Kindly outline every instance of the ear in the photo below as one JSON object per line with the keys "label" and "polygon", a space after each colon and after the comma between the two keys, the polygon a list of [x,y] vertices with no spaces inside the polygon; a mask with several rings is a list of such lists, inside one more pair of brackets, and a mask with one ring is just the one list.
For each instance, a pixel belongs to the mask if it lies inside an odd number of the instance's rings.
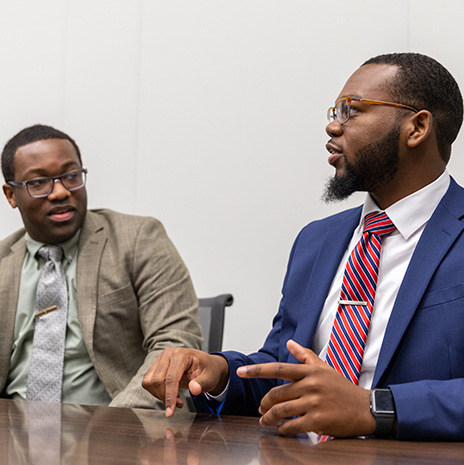
{"label": "ear", "polygon": [[8,185],[9,184],[4,184],[3,186],[3,190],[4,194],[7,199],[9,203],[12,208],[16,208],[17,206],[12,186]]}
{"label": "ear", "polygon": [[431,113],[427,110],[421,110],[413,116],[407,120],[407,143],[408,147],[412,148],[416,148],[422,143],[432,134],[433,128],[433,117]]}

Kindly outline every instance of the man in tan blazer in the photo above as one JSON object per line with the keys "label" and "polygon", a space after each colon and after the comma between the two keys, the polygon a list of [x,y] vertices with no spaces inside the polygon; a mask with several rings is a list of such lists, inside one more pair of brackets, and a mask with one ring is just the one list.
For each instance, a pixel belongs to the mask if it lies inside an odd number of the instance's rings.
{"label": "man in tan blazer", "polygon": [[[78,146],[68,135],[48,126],[36,125],[21,131],[7,143],[2,154],[2,170],[6,182],[2,188],[10,205],[19,209],[25,227],[0,242],[0,391],[2,396],[27,398],[26,384],[33,339],[35,294],[39,277],[40,262],[34,254],[42,244],[61,244],[65,257],[64,263],[69,297],[62,392],[62,401],[67,402],[132,407],[154,408],[163,406],[141,387],[141,379],[160,352],[167,347],[201,347],[201,334],[197,318],[197,299],[187,270],[160,222],[152,218],[126,215],[108,210],[87,210],[85,175]],[[76,179],[81,179],[81,185],[74,184]]]}

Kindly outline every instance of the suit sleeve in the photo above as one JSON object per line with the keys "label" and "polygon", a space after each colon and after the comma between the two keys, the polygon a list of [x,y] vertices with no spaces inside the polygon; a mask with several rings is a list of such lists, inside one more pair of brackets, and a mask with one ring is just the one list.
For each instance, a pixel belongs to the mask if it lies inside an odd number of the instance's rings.
{"label": "suit sleeve", "polygon": [[152,218],[145,218],[137,235],[130,269],[131,279],[137,298],[139,319],[143,337],[143,348],[146,353],[145,359],[126,387],[113,398],[110,406],[164,408],[163,404],[142,388],[141,383],[144,375],[161,352],[168,347],[186,347],[200,349],[202,341],[201,331],[198,319],[198,301],[187,269],[177,251],[167,235],[161,223]]}
{"label": "suit sleeve", "polygon": [[452,379],[450,380],[424,380],[389,386],[393,394],[398,421],[397,438],[404,440],[446,441],[455,440],[464,440],[464,379]]}

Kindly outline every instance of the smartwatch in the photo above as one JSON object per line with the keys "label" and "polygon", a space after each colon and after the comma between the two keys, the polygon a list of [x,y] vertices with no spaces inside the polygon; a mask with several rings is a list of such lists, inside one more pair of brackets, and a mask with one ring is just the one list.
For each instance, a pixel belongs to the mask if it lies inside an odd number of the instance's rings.
{"label": "smartwatch", "polygon": [[390,389],[373,389],[370,394],[370,410],[376,421],[376,429],[374,435],[377,437],[392,437],[393,433],[393,428],[396,416],[395,407],[392,393]]}

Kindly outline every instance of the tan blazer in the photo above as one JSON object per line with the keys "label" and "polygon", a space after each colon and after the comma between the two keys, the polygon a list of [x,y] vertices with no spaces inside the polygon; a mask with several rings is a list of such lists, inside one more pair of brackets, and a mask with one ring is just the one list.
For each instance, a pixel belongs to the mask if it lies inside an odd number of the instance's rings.
{"label": "tan blazer", "polygon": [[[97,373],[112,399],[111,406],[162,408],[162,404],[141,387],[142,377],[164,348],[178,346],[200,348],[202,338],[197,316],[197,300],[188,271],[160,222],[152,218],[127,215],[107,210],[89,210],[80,236],[77,269],[77,283],[78,313],[84,342]],[[0,242],[0,393],[4,390],[8,375],[22,264],[26,250],[24,236],[25,230],[21,229]]]}

